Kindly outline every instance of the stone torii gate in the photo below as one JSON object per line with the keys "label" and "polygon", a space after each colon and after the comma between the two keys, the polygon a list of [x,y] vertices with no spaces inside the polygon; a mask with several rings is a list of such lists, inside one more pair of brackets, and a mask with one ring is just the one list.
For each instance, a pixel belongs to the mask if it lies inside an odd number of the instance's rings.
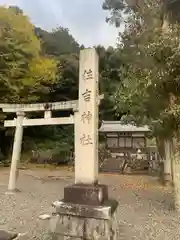
{"label": "stone torii gate", "polygon": [[[3,112],[10,113],[16,113],[17,117],[13,120],[5,120],[4,127],[16,127],[15,132],[13,148],[11,165],[9,181],[8,188],[8,193],[13,193],[17,190],[16,188],[16,184],[18,176],[18,164],[20,160],[21,156],[21,151],[23,135],[23,126],[31,126],[54,125],[63,125],[74,124],[75,122],[76,113],[78,112],[78,100],[73,100],[75,101],[57,102],[46,103],[30,104],[0,104],[0,108],[2,108]],[[52,111],[57,111],[60,110],[73,110],[75,114],[68,117],[64,117],[54,118],[52,116]],[[44,118],[40,118],[30,119],[26,118],[25,113],[29,112],[44,112]],[[104,95],[100,95],[99,98],[99,104],[101,99],[103,99]]]}

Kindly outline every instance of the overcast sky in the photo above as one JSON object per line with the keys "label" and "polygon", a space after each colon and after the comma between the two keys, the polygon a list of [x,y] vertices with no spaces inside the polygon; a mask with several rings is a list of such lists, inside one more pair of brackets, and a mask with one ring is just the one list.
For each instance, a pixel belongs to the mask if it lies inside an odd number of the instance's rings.
{"label": "overcast sky", "polygon": [[107,16],[108,12],[102,10],[102,4],[103,0],[0,0],[0,5],[16,5],[23,9],[25,14],[29,16],[31,20],[35,25],[40,27],[44,29],[50,30],[59,26],[67,27],[75,38],[80,44],[83,44],[87,47],[99,44],[106,46],[115,45],[118,33],[118,30],[113,26],[109,26],[105,21],[105,17]]}

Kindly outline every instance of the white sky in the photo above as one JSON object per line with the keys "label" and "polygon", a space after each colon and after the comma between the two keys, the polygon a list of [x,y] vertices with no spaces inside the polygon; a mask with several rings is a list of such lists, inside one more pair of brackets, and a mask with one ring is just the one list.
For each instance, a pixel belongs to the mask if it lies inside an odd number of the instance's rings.
{"label": "white sky", "polygon": [[31,20],[35,25],[47,30],[61,26],[69,28],[70,32],[79,43],[83,44],[87,47],[100,44],[106,47],[110,45],[115,45],[119,30],[113,26],[109,26],[105,21],[105,19],[108,14],[108,12],[102,10],[102,4],[103,0],[0,0],[0,5],[16,5],[23,9],[24,13],[29,16]]}

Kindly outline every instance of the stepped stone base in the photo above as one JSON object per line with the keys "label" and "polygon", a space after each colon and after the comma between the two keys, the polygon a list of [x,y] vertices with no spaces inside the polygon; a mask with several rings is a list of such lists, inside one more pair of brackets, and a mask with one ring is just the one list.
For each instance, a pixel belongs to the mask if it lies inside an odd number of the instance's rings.
{"label": "stepped stone base", "polygon": [[92,184],[74,184],[70,186],[65,187],[64,190],[64,202],[68,203],[81,204],[89,205],[93,205],[97,206],[103,204],[105,200],[106,202],[108,199],[108,189],[106,185],[104,185],[96,183],[97,184],[90,185]]}
{"label": "stepped stone base", "polygon": [[50,227],[49,240],[64,240],[68,239],[75,240],[84,240],[116,240],[116,230],[114,224],[114,214],[118,204],[115,200],[109,200],[101,206],[85,205],[79,204],[67,203],[62,201],[58,201],[54,203],[54,208],[55,206],[56,211],[51,219],[50,223]]}

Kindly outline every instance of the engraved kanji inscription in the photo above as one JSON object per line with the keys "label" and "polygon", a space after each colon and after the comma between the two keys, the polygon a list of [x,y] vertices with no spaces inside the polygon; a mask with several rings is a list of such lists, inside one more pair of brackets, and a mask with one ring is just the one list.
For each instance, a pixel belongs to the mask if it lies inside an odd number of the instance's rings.
{"label": "engraved kanji inscription", "polygon": [[93,73],[91,69],[87,70],[84,70],[83,77],[84,81],[91,80],[93,79]]}
{"label": "engraved kanji inscription", "polygon": [[84,112],[81,116],[81,121],[84,123],[87,121],[89,125],[91,118],[92,120],[92,115],[90,111],[86,112],[88,113]]}
{"label": "engraved kanji inscription", "polygon": [[80,141],[81,145],[86,146],[84,145],[89,145],[93,144],[92,141],[92,139],[88,133],[88,135],[84,134],[83,135],[80,139]]}
{"label": "engraved kanji inscription", "polygon": [[82,92],[82,96],[83,96],[85,101],[88,102],[91,100],[91,91],[87,89],[86,90],[83,94]]}

